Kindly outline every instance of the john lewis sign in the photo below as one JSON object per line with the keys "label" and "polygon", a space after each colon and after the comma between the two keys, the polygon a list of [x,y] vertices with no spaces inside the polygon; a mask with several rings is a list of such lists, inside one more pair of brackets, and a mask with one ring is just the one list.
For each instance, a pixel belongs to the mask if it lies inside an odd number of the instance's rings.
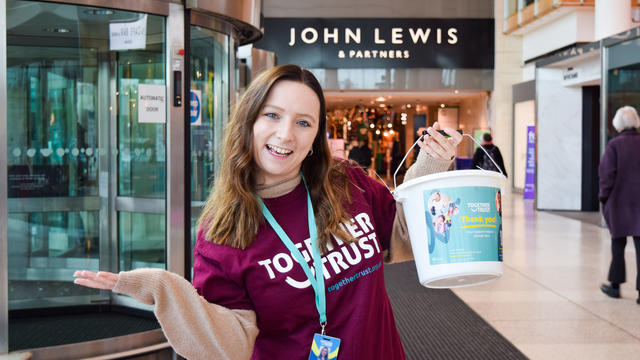
{"label": "john lewis sign", "polygon": [[376,19],[352,18],[329,19],[319,18],[265,18],[263,23],[264,27],[264,37],[255,46],[275,53],[279,64],[292,63],[311,68],[385,68],[389,67],[404,68],[420,67],[425,68],[461,68],[494,69],[494,19]]}

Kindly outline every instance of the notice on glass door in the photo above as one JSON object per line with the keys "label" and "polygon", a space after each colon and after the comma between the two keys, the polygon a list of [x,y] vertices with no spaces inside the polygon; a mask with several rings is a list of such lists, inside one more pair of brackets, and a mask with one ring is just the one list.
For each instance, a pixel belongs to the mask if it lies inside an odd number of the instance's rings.
{"label": "notice on glass door", "polygon": [[113,23],[109,23],[109,42],[110,50],[115,51],[119,50],[142,49],[146,49],[146,38],[147,16],[145,15],[138,20],[133,22]]}
{"label": "notice on glass door", "polygon": [[143,123],[166,123],[166,87],[162,85],[138,84],[138,122]]}
{"label": "notice on glass door", "polygon": [[201,91],[192,89],[190,93],[190,122],[192,126],[201,125],[201,118],[202,120],[201,111],[201,97],[202,99]]}

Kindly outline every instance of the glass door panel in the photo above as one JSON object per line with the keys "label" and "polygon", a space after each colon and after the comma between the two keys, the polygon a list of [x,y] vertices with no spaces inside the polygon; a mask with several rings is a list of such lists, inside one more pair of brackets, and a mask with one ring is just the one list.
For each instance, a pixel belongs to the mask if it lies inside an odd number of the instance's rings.
{"label": "glass door panel", "polygon": [[606,81],[607,85],[606,119],[606,125],[607,142],[613,137],[618,134],[612,124],[613,117],[618,109],[623,106],[629,105],[635,107],[636,109],[640,108],[640,38],[636,38],[615,45],[607,49],[607,76]]}
{"label": "glass door panel", "polygon": [[190,87],[191,125],[190,129],[191,149],[191,219],[192,229],[191,233],[192,257],[197,233],[195,226],[202,207],[211,189],[215,174],[220,162],[220,151],[223,127],[227,123],[229,115],[229,81],[230,77],[229,64],[230,41],[228,36],[199,26],[191,26],[190,35]]}
{"label": "glass door panel", "polygon": [[8,117],[13,123],[8,136],[9,162],[9,197],[35,197],[96,196],[97,192],[97,121],[95,114],[97,73],[96,63],[83,61],[90,49],[55,49],[58,57],[67,55],[68,59],[43,58],[35,59],[40,54],[46,53],[53,48],[39,47],[14,46],[9,43],[8,52],[15,63],[8,66],[8,103],[13,105],[7,108]]}
{"label": "glass door panel", "polygon": [[165,199],[165,166],[166,162],[165,147],[166,115],[154,119],[155,123],[144,123],[138,117],[139,113],[138,92],[139,85],[155,85],[163,89],[165,85],[165,70],[163,47],[150,47],[142,51],[131,51],[119,53],[118,60],[117,88],[118,108],[118,196],[125,196],[157,198]]}
{"label": "glass door panel", "polygon": [[[77,269],[118,271],[119,237],[127,245],[134,239],[150,239],[149,243],[138,241],[124,254],[132,266],[137,266],[140,253],[146,267],[166,264],[164,216],[165,188],[165,170],[164,149],[166,139],[164,123],[140,124],[137,119],[137,85],[142,84],[165,85],[165,17],[115,10],[42,2],[7,0],[7,53],[8,141],[9,279],[8,297],[10,310],[90,304],[96,301],[108,301],[110,294],[73,285],[72,273]],[[145,21],[144,44],[137,49],[111,50],[110,25],[136,22]],[[136,201],[124,209],[118,209],[116,198],[118,194],[130,197],[150,198],[159,202],[138,210]],[[118,221],[117,210],[128,211],[123,217],[131,217],[134,230],[127,230],[126,221]],[[126,100],[119,98],[117,93],[134,93]],[[147,225],[138,228],[136,221]]]}
{"label": "glass door panel", "polygon": [[138,268],[165,268],[166,260],[166,250],[165,241],[166,233],[165,220],[163,214],[150,214],[120,211],[119,214],[119,237],[120,241],[119,262],[119,271],[126,271]]}
{"label": "glass door panel", "polygon": [[87,302],[83,297],[90,296],[94,297],[99,295],[99,290],[78,287],[69,281],[73,269],[98,269],[99,254],[98,211],[65,211],[63,212],[45,212],[11,213],[8,220],[10,232],[9,263],[9,292],[11,309],[17,309],[58,305],[68,305],[78,302]]}
{"label": "glass door panel", "polygon": [[[152,43],[148,43],[145,49],[118,53],[117,63],[116,92],[118,106],[117,123],[117,171],[118,197],[116,201],[118,245],[119,254],[118,271],[131,270],[140,267],[166,267],[166,224],[164,215],[166,204],[166,109],[154,108],[153,112],[145,110],[157,105],[157,100],[150,106],[146,99],[150,96],[166,97],[164,38],[164,31],[158,31]],[[157,29],[162,29],[162,24],[158,24]]]}
{"label": "glass door panel", "polygon": [[[7,6],[7,74],[8,118],[10,122],[8,135],[9,241],[9,310],[90,303],[101,295],[99,291],[79,288],[71,283],[73,271],[79,268],[98,270],[100,246],[99,236],[98,161],[99,150],[97,105],[98,87],[98,63],[96,46],[80,42],[77,23],[72,20],[77,13],[75,7],[46,4],[38,5],[24,1],[8,1]],[[71,37],[76,40],[73,45],[67,40]],[[50,28],[46,24],[58,24]],[[28,13],[30,17],[19,16]]]}

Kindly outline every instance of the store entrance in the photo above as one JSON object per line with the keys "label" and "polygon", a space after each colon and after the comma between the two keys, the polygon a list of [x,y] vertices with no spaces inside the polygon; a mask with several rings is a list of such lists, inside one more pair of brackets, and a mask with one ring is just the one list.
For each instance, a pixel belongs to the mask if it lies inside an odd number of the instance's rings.
{"label": "store entrance", "polygon": [[[354,147],[367,148],[371,151],[371,161],[361,164],[371,176],[383,182],[389,186],[393,186],[393,174],[398,170],[397,184],[401,183],[404,172],[411,165],[418,153],[416,148],[407,156],[406,164],[400,165],[402,159],[417,139],[422,130],[438,121],[441,126],[459,129],[479,139],[488,131],[488,114],[487,107],[489,95],[487,91],[459,90],[440,90],[436,91],[403,92],[395,91],[380,92],[376,91],[325,91],[328,119],[328,136],[335,156],[347,158]],[[469,167],[476,145],[464,140],[458,148],[456,167],[460,169]]]}
{"label": "store entrance", "polygon": [[[7,72],[9,133],[8,137],[9,283],[9,310],[87,304],[104,299],[107,294],[76,287],[69,281],[76,269],[120,271],[142,266],[164,267],[166,262],[165,243],[165,174],[166,116],[164,110],[152,117],[149,110],[139,111],[139,96],[158,91],[164,94],[166,85],[164,30],[165,17],[140,13],[61,4],[8,1],[8,18],[22,19],[8,25]],[[109,23],[144,22],[147,36],[144,48],[115,51],[111,49],[108,35]],[[29,19],[19,16],[29,13]]]}
{"label": "store entrance", "polygon": [[[9,351],[61,345],[155,329],[159,324],[150,316],[122,317],[131,327],[103,333],[92,331],[108,327],[100,319],[117,305],[131,311],[145,308],[125,297],[108,292],[73,285],[73,273],[80,269],[119,272],[141,267],[165,268],[167,264],[166,237],[166,173],[167,117],[165,109],[166,80],[166,17],[130,11],[44,2],[9,0],[7,4],[7,125],[8,203],[8,283],[7,296],[9,315]],[[137,27],[137,43],[119,43],[109,34],[116,27]],[[75,330],[59,325],[77,315],[81,308],[85,319],[95,315],[96,322],[83,328],[78,322]],[[37,316],[37,328],[34,324],[32,316]]]}

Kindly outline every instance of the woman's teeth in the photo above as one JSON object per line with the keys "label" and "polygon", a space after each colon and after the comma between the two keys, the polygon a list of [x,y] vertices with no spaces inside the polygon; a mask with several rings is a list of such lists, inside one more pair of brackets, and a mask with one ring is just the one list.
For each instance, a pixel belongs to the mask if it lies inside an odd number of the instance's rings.
{"label": "woman's teeth", "polygon": [[284,156],[288,155],[293,152],[292,151],[272,145],[267,145],[268,150],[271,152],[276,154],[277,155]]}

